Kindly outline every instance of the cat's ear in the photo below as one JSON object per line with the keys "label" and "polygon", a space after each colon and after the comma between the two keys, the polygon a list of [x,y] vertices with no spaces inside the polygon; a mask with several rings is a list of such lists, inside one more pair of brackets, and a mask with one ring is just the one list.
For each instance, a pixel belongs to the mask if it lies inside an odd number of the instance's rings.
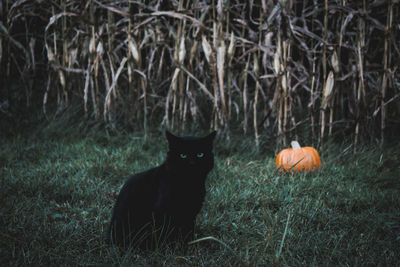
{"label": "cat's ear", "polygon": [[179,138],[179,137],[176,136],[167,130],[166,131],[166,137],[168,141],[168,142],[170,145],[174,143],[176,143]]}
{"label": "cat's ear", "polygon": [[215,139],[215,138],[217,131],[214,131],[205,137],[204,136],[205,141],[206,139],[208,143],[212,144],[214,139]]}

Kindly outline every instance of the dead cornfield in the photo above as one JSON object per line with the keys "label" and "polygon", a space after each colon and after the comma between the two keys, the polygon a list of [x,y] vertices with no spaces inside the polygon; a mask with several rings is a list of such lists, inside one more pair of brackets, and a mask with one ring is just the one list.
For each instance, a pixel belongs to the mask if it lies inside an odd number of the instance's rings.
{"label": "dead cornfield", "polygon": [[13,106],[40,105],[47,118],[51,119],[76,102],[88,121],[101,122],[114,129],[124,125],[147,132],[150,125],[164,124],[168,128],[180,131],[198,125],[219,130],[227,135],[234,130],[253,135],[256,145],[264,133],[277,139],[284,144],[287,138],[299,135],[299,129],[306,129],[314,142],[321,144],[336,133],[346,133],[356,145],[362,137],[383,140],[388,132],[400,127],[400,84],[398,66],[400,59],[399,0],[371,1],[326,0],[322,1],[267,0],[229,1],[216,0],[208,1],[159,0],[149,1],[64,0],[50,1],[3,0],[0,5],[0,88],[1,111],[12,116]]}

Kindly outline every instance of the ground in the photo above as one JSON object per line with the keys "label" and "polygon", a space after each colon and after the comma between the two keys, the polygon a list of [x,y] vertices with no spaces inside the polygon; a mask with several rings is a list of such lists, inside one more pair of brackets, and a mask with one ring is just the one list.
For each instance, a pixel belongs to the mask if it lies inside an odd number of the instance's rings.
{"label": "ground", "polygon": [[124,182],[131,174],[155,166],[163,161],[167,146],[166,139],[160,134],[150,135],[146,138],[133,134],[110,136],[99,134],[59,134],[50,133],[25,136],[18,135],[3,138],[0,151],[0,224],[1,228],[0,249],[0,266],[109,265],[185,265],[193,266],[282,265],[295,266],[338,265],[363,266],[368,265],[399,266],[400,244],[400,191],[399,144],[391,144],[382,149],[372,145],[359,149],[355,155],[347,144],[328,144],[321,153],[322,169],[313,173],[280,173],[276,171],[274,147],[260,151],[252,150],[252,139],[241,136],[232,137],[229,144],[220,139],[216,144],[216,166],[208,177],[206,202],[197,219],[196,230],[196,240],[184,251],[167,248],[149,252],[129,251],[121,255],[116,249],[105,244],[103,237],[109,222],[116,195]]}

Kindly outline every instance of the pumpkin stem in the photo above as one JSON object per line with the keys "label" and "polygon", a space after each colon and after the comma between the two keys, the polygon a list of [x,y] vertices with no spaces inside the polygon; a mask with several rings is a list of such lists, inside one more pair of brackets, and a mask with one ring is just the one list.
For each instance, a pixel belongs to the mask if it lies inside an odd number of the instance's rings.
{"label": "pumpkin stem", "polygon": [[301,149],[301,147],[299,143],[297,142],[299,141],[291,141],[291,145],[293,150],[300,149]]}

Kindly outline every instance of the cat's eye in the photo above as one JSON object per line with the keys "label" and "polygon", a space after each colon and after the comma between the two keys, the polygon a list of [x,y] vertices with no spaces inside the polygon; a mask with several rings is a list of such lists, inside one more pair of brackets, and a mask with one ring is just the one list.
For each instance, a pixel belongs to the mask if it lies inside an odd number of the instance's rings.
{"label": "cat's eye", "polygon": [[204,153],[197,153],[197,157],[200,158],[204,157]]}
{"label": "cat's eye", "polygon": [[178,156],[181,156],[179,157],[183,159],[187,158],[187,155],[182,153]]}

